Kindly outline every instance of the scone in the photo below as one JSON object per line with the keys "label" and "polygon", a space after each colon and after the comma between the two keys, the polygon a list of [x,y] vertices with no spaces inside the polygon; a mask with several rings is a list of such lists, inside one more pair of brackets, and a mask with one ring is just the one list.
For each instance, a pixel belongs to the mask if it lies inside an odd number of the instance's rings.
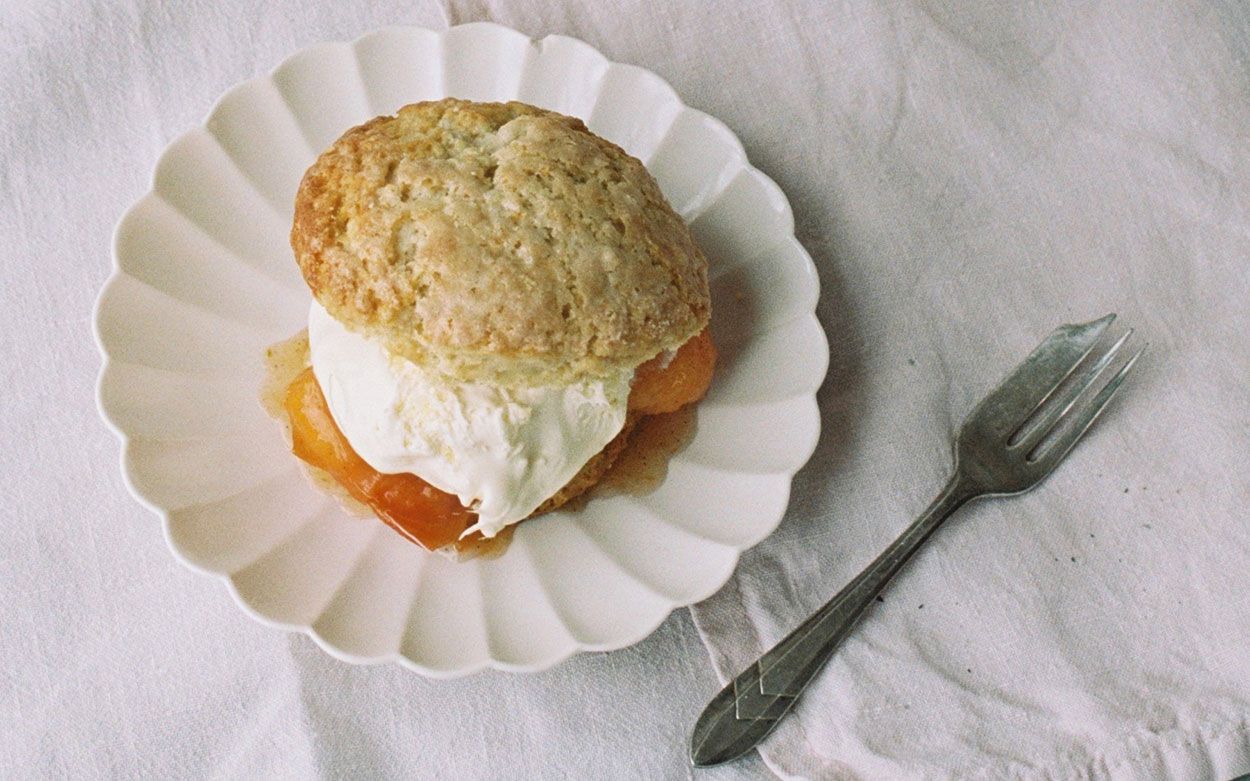
{"label": "scone", "polygon": [[434,550],[473,536],[491,537],[510,524],[557,507],[594,485],[628,443],[629,431],[641,416],[672,411],[702,398],[711,380],[716,354],[706,330],[710,315],[706,259],[641,162],[586,129],[580,120],[519,103],[487,104],[450,99],[411,105],[346,132],[307,172],[297,194],[291,244],[314,299],[309,322],[310,368],[292,384],[285,398],[297,456],[327,472],[399,532]]}

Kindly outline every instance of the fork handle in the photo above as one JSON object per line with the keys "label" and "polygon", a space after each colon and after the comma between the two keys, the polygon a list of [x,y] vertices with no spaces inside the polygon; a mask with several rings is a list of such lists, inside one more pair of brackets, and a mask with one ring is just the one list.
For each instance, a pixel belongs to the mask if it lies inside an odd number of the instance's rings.
{"label": "fork handle", "polygon": [[696,767],[720,764],[744,754],[766,737],[792,708],[800,694],[830,658],[891,579],[932,534],[957,509],[979,494],[975,487],[956,473],[936,499],[890,546],[828,602],[726,686],[704,710],[692,734],[691,757]]}

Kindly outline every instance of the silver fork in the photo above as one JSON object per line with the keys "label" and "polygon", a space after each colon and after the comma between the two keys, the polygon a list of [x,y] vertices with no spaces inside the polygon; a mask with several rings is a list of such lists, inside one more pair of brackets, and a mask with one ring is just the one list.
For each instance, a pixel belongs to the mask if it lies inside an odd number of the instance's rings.
{"label": "silver fork", "polygon": [[1029,490],[1050,474],[1099,416],[1145,348],[1125,360],[1106,382],[1093,391],[1133,332],[1129,330],[1074,377],[1116,315],[1110,314],[1093,322],[1059,327],[971,412],[956,439],[954,473],[937,498],[884,552],[840,592],[723,689],[704,710],[693,731],[690,756],[695,766],[711,766],[737,758],[761,742],[793,707],[798,698],[892,578],[932,534],[958,508],[977,497],[1017,494]]}

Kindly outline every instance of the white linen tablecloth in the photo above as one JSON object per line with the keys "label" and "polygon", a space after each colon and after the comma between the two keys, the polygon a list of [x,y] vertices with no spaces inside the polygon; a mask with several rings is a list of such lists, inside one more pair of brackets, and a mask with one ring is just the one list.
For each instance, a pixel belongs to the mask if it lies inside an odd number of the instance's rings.
{"label": "white linen tablecloth", "polygon": [[[1024,4],[932,0],[657,4],[646,2],[262,3],[62,0],[0,4],[0,317],[4,498],[0,557],[0,777],[684,778],[687,729],[722,680],[744,666],[856,573],[923,507],[946,475],[951,435],[973,402],[1055,325],[1116,310],[1153,345],[1116,407],[1052,479],[1031,495],[969,507],[904,573],[761,753],[775,773],[806,778],[1229,778],[1250,769],[1250,245],[1250,14],[1242,3],[1152,0]],[[243,616],[218,584],[184,570],[167,552],[156,520],[126,496],[116,466],[118,446],[95,416],[90,306],[109,269],[109,233],[122,210],[146,189],[154,159],[170,139],[199,122],[219,93],[312,42],[349,39],[386,24],[444,25],[489,18],[535,36],[569,34],[666,77],[688,103],[724,120],[792,200],[799,237],[813,254],[824,286],[819,313],[831,339],[832,371],[820,397],[825,432],[779,532],[746,555],[727,588],[627,651],[581,656],[544,674],[430,682],[396,667],[352,667],[327,658],[306,639],[264,628]],[[758,777],[769,772],[755,757],[698,778]]]}

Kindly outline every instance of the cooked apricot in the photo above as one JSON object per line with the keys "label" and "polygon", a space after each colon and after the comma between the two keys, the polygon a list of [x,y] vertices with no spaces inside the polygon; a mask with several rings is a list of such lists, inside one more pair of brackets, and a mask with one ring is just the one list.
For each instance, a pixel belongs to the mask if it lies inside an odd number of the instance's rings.
{"label": "cooked apricot", "polygon": [[308,463],[326,471],[355,498],[370,507],[382,520],[408,538],[432,550],[457,542],[462,532],[476,521],[476,515],[463,507],[457,497],[437,489],[413,474],[384,474],[375,470],[356,454],[333,420],[321,390],[311,369],[306,369],[289,385],[284,404],[292,429],[294,454]]}
{"label": "cooked apricot", "polygon": [[629,409],[644,414],[658,414],[672,412],[703,397],[711,383],[716,361],[716,351],[708,330],[704,330],[681,346],[666,365],[662,355],[640,366],[636,372],[629,400]]}

